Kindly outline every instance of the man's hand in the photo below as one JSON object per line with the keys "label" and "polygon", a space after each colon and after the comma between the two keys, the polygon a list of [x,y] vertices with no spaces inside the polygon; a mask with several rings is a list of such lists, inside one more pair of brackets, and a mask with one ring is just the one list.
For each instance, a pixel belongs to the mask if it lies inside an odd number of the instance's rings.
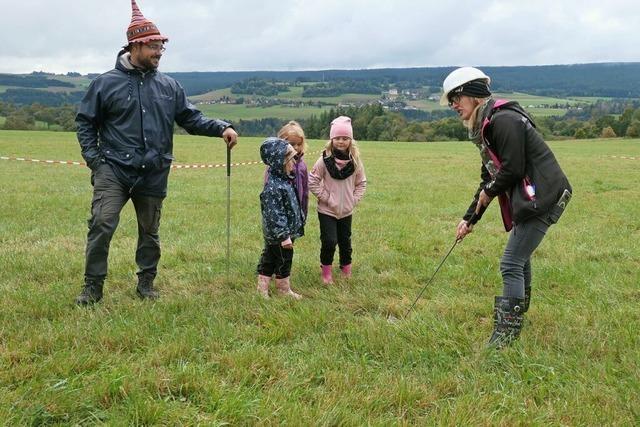
{"label": "man's hand", "polygon": [[225,142],[229,148],[233,148],[237,143],[238,134],[237,133],[233,128],[229,127],[227,127],[223,132],[222,137]]}

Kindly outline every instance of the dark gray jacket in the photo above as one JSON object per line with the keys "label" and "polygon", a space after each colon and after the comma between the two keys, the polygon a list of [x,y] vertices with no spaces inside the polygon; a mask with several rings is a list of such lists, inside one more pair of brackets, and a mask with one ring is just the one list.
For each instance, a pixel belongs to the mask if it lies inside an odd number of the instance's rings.
{"label": "dark gray jacket", "polygon": [[173,155],[173,131],[175,122],[191,134],[220,137],[229,124],[220,120],[208,119],[187,100],[184,90],[176,80],[155,70],[143,72],[131,66],[126,52],[122,50],[118,55],[115,68],[99,76],[92,81],[81,103],[76,117],[77,135],[85,161],[92,170],[105,161],[112,167],[116,175],[133,193],[158,197],[166,197],[168,176]]}
{"label": "dark gray jacket", "polygon": [[[475,208],[480,191],[484,189],[486,194],[491,197],[507,195],[512,213],[512,220],[518,224],[534,216],[545,217],[556,204],[565,190],[572,191],[572,187],[551,150],[535,127],[533,120],[516,102],[505,102],[500,107],[492,108],[496,100],[491,100],[485,111],[485,118],[489,120],[484,133],[484,144],[500,159],[501,168],[493,178],[484,164],[481,169],[481,181],[473,201],[464,217],[465,220],[469,220]],[[522,194],[522,181],[526,176],[530,179],[535,188],[534,200],[525,200]]]}
{"label": "dark gray jacket", "polygon": [[303,236],[304,218],[294,186],[294,177],[285,175],[284,170],[284,161],[289,144],[284,140],[277,138],[267,138],[260,147],[261,157],[264,163],[270,167],[270,171],[266,180],[263,191],[260,195],[262,216],[263,233],[265,241],[269,244],[279,244],[289,238],[294,239]]}

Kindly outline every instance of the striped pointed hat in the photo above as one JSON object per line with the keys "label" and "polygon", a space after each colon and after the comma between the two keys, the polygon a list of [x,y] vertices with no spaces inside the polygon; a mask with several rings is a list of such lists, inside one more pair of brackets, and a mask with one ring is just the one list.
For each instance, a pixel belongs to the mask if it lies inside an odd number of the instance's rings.
{"label": "striped pointed hat", "polygon": [[154,23],[146,19],[142,14],[135,0],[131,0],[132,10],[132,19],[126,33],[128,42],[131,43],[138,43],[136,42],[145,43],[154,40],[159,40],[163,42],[168,41],[168,38],[160,34],[159,30]]}

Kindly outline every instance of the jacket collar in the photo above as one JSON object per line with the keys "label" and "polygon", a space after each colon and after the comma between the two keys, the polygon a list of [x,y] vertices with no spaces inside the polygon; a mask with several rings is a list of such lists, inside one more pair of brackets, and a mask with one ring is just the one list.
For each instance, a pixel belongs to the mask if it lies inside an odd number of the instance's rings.
{"label": "jacket collar", "polygon": [[124,49],[123,49],[118,53],[115,68],[126,73],[136,73],[144,76],[148,74],[152,74],[156,72],[156,70],[143,70],[133,65],[130,58],[131,54]]}

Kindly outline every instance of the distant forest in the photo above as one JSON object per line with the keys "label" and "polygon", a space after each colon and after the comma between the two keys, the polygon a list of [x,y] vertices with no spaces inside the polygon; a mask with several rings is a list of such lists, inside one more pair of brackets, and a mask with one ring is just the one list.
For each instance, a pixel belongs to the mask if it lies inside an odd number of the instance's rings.
{"label": "distant forest", "polygon": [[71,83],[50,78],[50,75],[43,73],[33,73],[29,75],[0,74],[0,86],[13,86],[33,88],[61,87],[74,88],[75,86]]}
{"label": "distant forest", "polygon": [[[536,95],[561,97],[572,96],[612,97],[621,98],[640,98],[640,63],[604,63],[598,64],[498,67],[479,67],[492,78],[492,90],[502,92],[517,91]],[[351,80],[362,81],[380,88],[393,84],[402,87],[429,86],[435,88],[441,87],[443,79],[456,67],[438,67],[436,68],[414,68],[350,70],[299,71],[206,72],[168,73],[181,83],[189,95],[193,96],[217,89],[229,87],[236,83],[252,78],[258,78],[266,80],[290,82],[323,82]]]}
{"label": "distant forest", "polygon": [[[308,138],[317,139],[328,138],[330,121],[338,115],[349,115],[353,121],[354,133],[360,140],[407,141],[419,141],[468,140],[467,132],[457,117],[432,118],[432,121],[411,121],[401,114],[385,110],[379,103],[367,105],[330,109],[317,116],[312,116],[306,119],[299,119]],[[535,120],[538,128],[547,139],[589,138],[640,137],[640,103],[636,101],[598,101],[589,107],[574,113],[559,117],[543,117]],[[0,102],[0,116],[6,117],[3,129],[27,130],[44,129],[35,122],[46,123],[46,129],[74,131],[76,108],[71,105],[60,107],[46,107],[40,104],[20,107]],[[266,119],[242,120],[232,123],[242,136],[274,136],[286,120],[271,118]],[[176,127],[176,132],[185,133],[180,128]]]}
{"label": "distant forest", "polygon": [[[167,73],[179,81],[190,97],[213,90],[231,87],[233,93],[248,93],[267,96],[271,96],[278,91],[278,82],[291,83],[316,82],[314,86],[306,87],[302,97],[339,96],[344,93],[380,93],[392,86],[398,89],[428,87],[437,92],[446,76],[455,67],[439,67],[435,68],[412,68],[353,70],[295,71],[199,72],[187,72]],[[522,92],[535,95],[556,97],[579,96],[623,98],[640,98],[640,63],[603,63],[594,64],[500,67],[481,67],[492,79],[492,90],[499,92]],[[84,93],[78,90],[60,91],[55,92],[42,90],[51,87],[74,89],[74,85],[44,73],[25,75],[0,74],[0,86],[9,86],[6,91],[0,94],[0,101],[18,105],[37,103],[49,106],[78,103]],[[273,82],[269,85],[264,85],[264,81]],[[67,74],[77,76],[77,72]]]}
{"label": "distant forest", "polygon": [[[496,92],[519,92],[536,95],[562,98],[574,96],[598,98],[562,115],[536,118],[539,128],[546,138],[640,137],[640,62],[523,67],[481,67],[492,79],[492,90]],[[453,67],[427,68],[266,72],[212,72],[168,73],[177,79],[191,96],[222,88],[230,88],[232,93],[269,97],[302,85],[302,98],[340,97],[343,93],[380,94],[393,88],[399,91],[419,88],[422,97],[439,92],[443,80]],[[76,107],[84,93],[83,85],[97,75],[81,76],[77,73],[68,73],[64,80],[55,75],[38,72],[27,75],[0,74],[0,87],[4,87],[4,92],[0,93],[0,114],[3,129],[27,129],[74,130]],[[449,109],[426,111],[409,109],[395,111],[377,100],[347,107],[325,103],[334,107],[322,113],[300,120],[309,138],[327,138],[329,121],[338,114],[345,114],[352,117],[358,138],[368,140],[417,141],[466,140],[468,135],[460,122]],[[284,121],[280,119],[239,120],[233,123],[243,136],[265,136],[275,134]]]}

